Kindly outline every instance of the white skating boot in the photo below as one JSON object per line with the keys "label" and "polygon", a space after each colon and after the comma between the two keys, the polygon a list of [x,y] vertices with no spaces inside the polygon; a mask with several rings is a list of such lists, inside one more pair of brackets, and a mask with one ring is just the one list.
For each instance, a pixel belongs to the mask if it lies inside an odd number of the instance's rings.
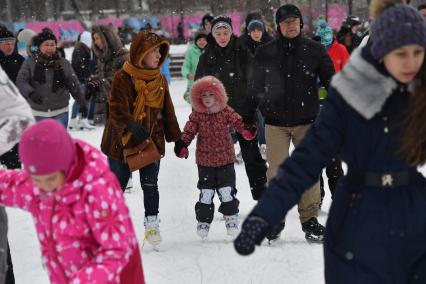
{"label": "white skating boot", "polygon": [[238,143],[237,143],[235,144],[234,145],[234,149],[236,154],[235,161],[238,164],[242,164],[244,162],[242,156],[241,149]]}
{"label": "white skating boot", "polygon": [[227,235],[228,235],[232,237],[236,236],[239,232],[239,226],[238,215],[236,214],[237,215],[225,216],[225,224],[227,231]]}
{"label": "white skating boot", "polygon": [[80,129],[83,130],[93,130],[96,128],[90,124],[87,118],[84,118],[80,120]]}
{"label": "white skating boot", "polygon": [[161,242],[162,240],[160,233],[159,226],[159,220],[158,216],[154,215],[149,216],[145,217],[144,223],[145,229],[145,239],[156,249]]}
{"label": "white skating boot", "polygon": [[70,120],[68,124],[68,128],[71,130],[80,130],[80,122],[78,118],[74,118],[70,119]]}
{"label": "white skating boot", "polygon": [[199,222],[198,221],[197,228],[197,235],[203,239],[206,239],[208,235],[210,225],[209,223]]}
{"label": "white skating boot", "polygon": [[130,177],[128,181],[127,185],[125,189],[125,193],[130,193],[134,192],[132,177]]}
{"label": "white skating boot", "polygon": [[267,148],[266,144],[261,144],[259,148],[260,149],[260,153],[262,157],[262,159],[266,161],[267,159]]}

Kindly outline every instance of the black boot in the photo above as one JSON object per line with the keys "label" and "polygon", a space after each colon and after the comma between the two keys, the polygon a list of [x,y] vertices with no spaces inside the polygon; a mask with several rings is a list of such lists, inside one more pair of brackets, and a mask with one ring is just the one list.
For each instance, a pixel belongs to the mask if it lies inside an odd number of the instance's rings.
{"label": "black boot", "polygon": [[317,218],[313,217],[307,221],[302,224],[302,229],[304,233],[305,231],[305,237],[308,242],[321,243],[323,243],[324,239],[324,237],[325,227],[320,224],[317,219]]}
{"label": "black boot", "polygon": [[281,221],[280,223],[273,228],[272,229],[266,236],[267,239],[270,244],[272,240],[273,241],[279,238],[285,226],[285,221]]}

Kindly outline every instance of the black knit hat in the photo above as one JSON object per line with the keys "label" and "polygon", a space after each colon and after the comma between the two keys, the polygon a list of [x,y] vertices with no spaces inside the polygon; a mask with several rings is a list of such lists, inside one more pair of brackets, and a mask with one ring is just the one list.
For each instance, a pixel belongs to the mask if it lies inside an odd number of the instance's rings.
{"label": "black knit hat", "polygon": [[48,31],[44,31],[35,36],[33,40],[33,44],[38,47],[40,47],[40,46],[44,41],[49,40],[55,40],[53,41],[57,42],[56,36],[52,33]]}
{"label": "black knit hat", "polygon": [[200,38],[206,38],[206,40],[208,36],[207,32],[203,31],[205,30],[199,30],[201,31],[197,31],[194,36],[194,40],[195,44]]}
{"label": "black knit hat", "polygon": [[417,44],[426,49],[426,22],[419,12],[414,8],[405,4],[396,4],[384,10],[374,21],[371,26],[371,39],[372,43],[371,48],[372,55],[377,59],[381,59],[390,52],[403,46],[413,44]]}
{"label": "black knit hat", "polygon": [[231,33],[232,31],[232,20],[228,16],[222,15],[218,15],[220,16],[215,17],[212,22],[212,34],[213,34],[215,30],[221,27],[228,29]]}
{"label": "black knit hat", "polygon": [[14,37],[13,33],[6,29],[1,29],[0,32],[0,42],[7,41],[9,41],[16,40],[15,35]]}
{"label": "black knit hat", "polygon": [[301,28],[303,28],[303,18],[301,13],[298,7],[292,4],[285,4],[280,7],[277,11],[275,17],[276,22],[277,26],[278,26],[280,22],[285,20],[288,18],[292,17],[299,18],[300,22]]}

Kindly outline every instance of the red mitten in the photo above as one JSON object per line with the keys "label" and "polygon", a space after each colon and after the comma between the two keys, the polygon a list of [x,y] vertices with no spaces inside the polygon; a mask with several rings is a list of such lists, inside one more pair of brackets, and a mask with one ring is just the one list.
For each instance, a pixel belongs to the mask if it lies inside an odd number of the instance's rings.
{"label": "red mitten", "polygon": [[188,148],[184,147],[180,149],[179,154],[179,158],[186,158],[184,159],[188,158],[189,154]]}
{"label": "red mitten", "polygon": [[257,129],[256,126],[252,125],[250,126],[246,126],[242,132],[241,134],[245,140],[251,141],[252,140],[256,137],[257,133]]}

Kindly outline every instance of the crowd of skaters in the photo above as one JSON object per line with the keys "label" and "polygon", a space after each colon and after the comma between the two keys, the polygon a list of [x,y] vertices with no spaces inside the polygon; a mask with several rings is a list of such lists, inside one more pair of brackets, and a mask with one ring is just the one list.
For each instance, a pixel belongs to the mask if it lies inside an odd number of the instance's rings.
{"label": "crowd of skaters", "polygon": [[[66,59],[60,42],[48,28],[37,34],[27,29],[20,31],[16,37],[4,27],[0,31],[0,63],[9,78],[18,88],[7,85],[10,97],[19,92],[29,104],[17,119],[22,131],[34,120],[39,122],[25,131],[20,144],[13,144],[1,157],[1,162],[9,169],[25,169],[15,172],[0,170],[2,205],[19,207],[31,212],[38,222],[37,229],[45,263],[52,283],[66,283],[106,279],[118,283],[143,283],[143,274],[133,227],[122,195],[131,177],[131,172],[123,157],[123,147],[138,145],[150,136],[163,156],[165,142],[175,142],[175,155],[181,158],[187,158],[189,144],[197,136],[196,162],[200,178],[196,186],[201,193],[195,206],[196,232],[202,238],[207,238],[214,212],[213,196],[217,193],[221,202],[219,212],[223,214],[228,235],[235,236],[239,233],[238,206],[234,165],[237,155],[233,145],[238,142],[253,200],[264,200],[251,214],[235,244],[237,251],[243,255],[252,252],[251,246],[265,238],[271,242],[279,237],[285,225],[284,215],[263,207],[270,205],[272,193],[261,199],[265,192],[279,193],[280,187],[294,187],[299,196],[287,196],[298,208],[302,230],[307,241],[323,243],[326,229],[317,220],[325,192],[321,175],[313,170],[300,184],[290,173],[288,183],[280,184],[293,164],[293,170],[299,170],[292,159],[281,165],[289,156],[290,141],[297,147],[316,124],[321,105],[319,97],[324,97],[334,74],[342,69],[360,44],[365,51],[376,42],[369,39],[369,32],[359,30],[362,23],[357,17],[348,16],[339,31],[333,31],[323,18],[318,19],[316,31],[310,36],[303,35],[303,16],[297,5],[285,4],[278,9],[275,16],[276,31],[272,32],[259,13],[248,13],[241,37],[234,36],[231,18],[221,15],[214,17],[208,14],[203,17],[200,30],[194,33],[194,42],[187,52],[181,74],[189,81],[184,97],[192,107],[192,112],[182,132],[178,123],[169,90],[169,80],[161,69],[168,59],[170,43],[162,34],[145,29],[133,37],[129,51],[124,47],[116,30],[110,26],[96,26],[80,34],[69,63]],[[160,160],[140,169],[140,182],[144,197],[146,240],[155,247],[160,244],[158,175],[160,168]],[[394,49],[415,43],[424,49],[424,23],[419,23],[416,10],[406,5],[393,3],[388,9],[419,26],[420,32],[402,40]],[[107,156],[107,163],[99,152],[82,141],[73,140],[65,129],[91,129],[98,124],[105,126],[100,150]],[[336,152],[323,158],[320,169],[325,168],[331,193],[335,194],[338,180],[343,176],[341,156]],[[61,222],[57,227],[48,229],[45,225],[60,215],[42,213],[55,208],[48,200],[60,200],[57,206],[74,213],[77,219]],[[66,247],[74,240],[62,237],[70,231],[92,244],[87,249],[53,252],[51,244]],[[13,268],[6,239],[1,244],[7,254],[6,283],[14,283]],[[379,59],[393,50],[375,46],[373,57]],[[91,228],[96,227],[91,234],[75,225],[86,217]],[[314,141],[311,133],[299,149],[324,146],[312,145]],[[92,258],[101,257],[106,261],[89,266]],[[70,93],[75,100],[70,116],[68,112]],[[70,198],[79,201],[76,206],[67,206]],[[426,7],[420,4],[418,11],[424,16]],[[106,225],[112,223],[121,228],[115,231]],[[102,188],[108,188],[109,196],[102,196]],[[11,99],[11,104],[23,104],[22,100]],[[282,206],[287,210],[290,202],[284,200]],[[56,149],[61,155],[46,155]],[[18,142],[19,130],[13,142]],[[138,103],[142,112],[136,113]],[[379,38],[389,44],[389,39]]]}

